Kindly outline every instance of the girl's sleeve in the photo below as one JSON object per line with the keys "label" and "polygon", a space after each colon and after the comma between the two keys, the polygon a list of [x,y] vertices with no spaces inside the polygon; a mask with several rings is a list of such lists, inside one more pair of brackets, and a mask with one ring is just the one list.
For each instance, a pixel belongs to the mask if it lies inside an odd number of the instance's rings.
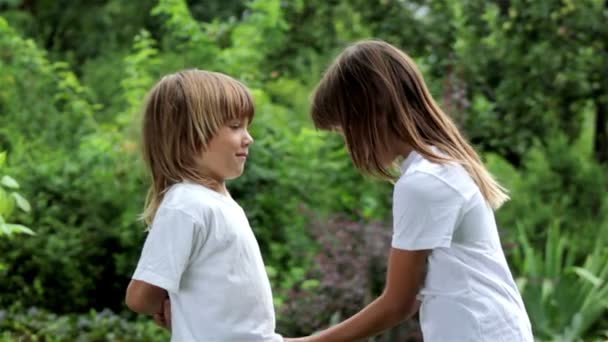
{"label": "girl's sleeve", "polygon": [[464,197],[446,182],[434,175],[422,172],[415,172],[400,179],[395,186],[393,197],[393,230],[392,247],[407,250],[423,250],[450,246],[454,232],[459,221],[464,203]]}
{"label": "girl's sleeve", "polygon": [[136,269],[133,278],[162,288],[170,292],[178,293],[182,275],[188,266],[193,249],[197,240],[202,233],[200,225],[188,214],[178,209],[172,209],[162,208],[156,215],[147,237]]}

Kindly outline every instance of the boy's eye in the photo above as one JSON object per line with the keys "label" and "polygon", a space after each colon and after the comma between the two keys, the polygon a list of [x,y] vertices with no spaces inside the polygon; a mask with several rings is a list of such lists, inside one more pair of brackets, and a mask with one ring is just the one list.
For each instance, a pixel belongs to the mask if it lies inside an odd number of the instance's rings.
{"label": "boy's eye", "polygon": [[238,129],[247,127],[247,120],[232,120],[234,121],[229,121],[227,126],[233,129]]}

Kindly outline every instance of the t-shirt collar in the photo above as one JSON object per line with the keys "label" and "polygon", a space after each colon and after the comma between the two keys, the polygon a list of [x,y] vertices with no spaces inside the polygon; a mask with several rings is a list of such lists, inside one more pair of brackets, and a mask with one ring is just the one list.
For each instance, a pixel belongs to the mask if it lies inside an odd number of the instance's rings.
{"label": "t-shirt collar", "polygon": [[409,166],[412,164],[418,155],[419,154],[415,151],[413,149],[403,161],[402,160],[401,167],[401,173],[404,174]]}

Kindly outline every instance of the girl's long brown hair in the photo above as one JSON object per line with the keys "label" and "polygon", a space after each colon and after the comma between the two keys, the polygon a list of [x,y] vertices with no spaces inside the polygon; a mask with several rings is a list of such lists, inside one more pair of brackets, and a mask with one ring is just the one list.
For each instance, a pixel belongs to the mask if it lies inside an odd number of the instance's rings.
{"label": "girl's long brown hair", "polygon": [[[404,52],[385,42],[377,40],[366,40],[353,44],[341,53],[327,71],[314,92],[311,114],[315,126],[320,129],[342,131],[350,154],[355,166],[367,173],[391,180],[395,179],[389,168],[379,157],[395,149],[395,143],[406,143],[429,160],[440,163],[455,161],[461,164],[471,176],[490,205],[496,209],[509,199],[506,189],[501,186],[486,169],[476,152],[462,135],[450,117],[441,110],[431,95],[420,72],[411,58]],[[433,153],[432,146],[438,148],[443,155]]]}
{"label": "girl's long brown hair", "polygon": [[196,182],[215,189],[218,185],[213,180],[201,174],[198,164],[199,159],[211,139],[227,121],[246,117],[250,123],[254,115],[254,101],[247,87],[240,82],[224,74],[194,69],[182,71],[163,77],[148,94],[143,117],[143,157],[151,176],[151,182],[142,218],[147,224],[151,223],[166,191],[171,185],[186,180]]}

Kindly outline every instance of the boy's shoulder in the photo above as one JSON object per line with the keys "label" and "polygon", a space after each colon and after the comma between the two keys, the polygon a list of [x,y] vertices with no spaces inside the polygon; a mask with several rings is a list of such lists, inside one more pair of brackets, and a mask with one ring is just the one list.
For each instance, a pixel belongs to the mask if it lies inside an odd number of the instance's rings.
{"label": "boy's shoulder", "polygon": [[220,211],[231,209],[239,205],[225,196],[218,193],[201,185],[190,183],[176,183],[166,192],[161,204],[159,210],[178,210],[188,215],[197,220],[202,220],[209,217]]}

